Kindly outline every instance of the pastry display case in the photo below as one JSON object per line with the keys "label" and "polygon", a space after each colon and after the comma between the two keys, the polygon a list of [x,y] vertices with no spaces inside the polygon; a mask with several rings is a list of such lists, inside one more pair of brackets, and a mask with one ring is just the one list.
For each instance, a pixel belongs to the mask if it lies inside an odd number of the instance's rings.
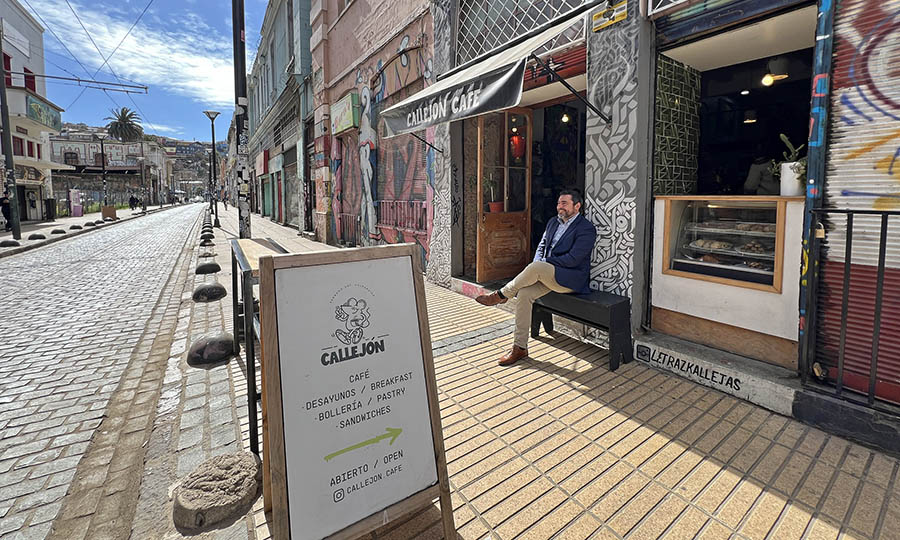
{"label": "pastry display case", "polygon": [[781,254],[783,242],[783,204],[776,200],[724,199],[691,200],[676,206],[667,205],[667,211],[663,273],[671,274],[778,292],[781,287]]}

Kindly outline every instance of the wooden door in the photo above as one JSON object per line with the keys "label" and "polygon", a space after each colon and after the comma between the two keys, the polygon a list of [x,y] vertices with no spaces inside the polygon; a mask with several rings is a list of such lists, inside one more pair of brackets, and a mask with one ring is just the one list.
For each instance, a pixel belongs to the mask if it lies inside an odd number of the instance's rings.
{"label": "wooden door", "polygon": [[530,262],[532,117],[530,109],[511,109],[506,111],[480,116],[478,127],[478,211],[476,281],[483,283],[514,276]]}

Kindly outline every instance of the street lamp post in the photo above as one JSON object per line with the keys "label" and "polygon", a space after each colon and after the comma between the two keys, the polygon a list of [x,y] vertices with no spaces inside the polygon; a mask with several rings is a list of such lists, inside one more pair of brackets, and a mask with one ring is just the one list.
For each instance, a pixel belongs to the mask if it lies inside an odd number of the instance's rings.
{"label": "street lamp post", "polygon": [[100,141],[101,147],[101,156],[102,178],[103,200],[103,206],[108,206],[107,181],[105,163],[105,156],[104,141],[107,137],[107,134],[98,134],[97,137]]}
{"label": "street lamp post", "polygon": [[220,227],[220,224],[218,214],[218,198],[216,197],[213,203],[214,189],[216,185],[216,169],[215,165],[217,160],[215,154],[216,150],[215,145],[215,119],[220,113],[217,111],[208,110],[202,112],[210,119],[211,123],[212,149],[212,165],[210,191],[210,209],[211,213],[215,210],[214,227]]}
{"label": "street lamp post", "polygon": [[147,192],[145,184],[144,165],[145,156],[139,156],[137,159],[140,165],[141,173],[141,191],[142,195],[141,199],[142,205],[142,212],[146,214],[146,204]]}

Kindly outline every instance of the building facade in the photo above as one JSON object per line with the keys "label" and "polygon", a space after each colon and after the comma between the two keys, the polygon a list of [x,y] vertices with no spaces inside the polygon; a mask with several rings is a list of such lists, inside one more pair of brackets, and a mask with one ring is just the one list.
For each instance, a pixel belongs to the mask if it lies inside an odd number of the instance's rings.
{"label": "building facade", "polygon": [[429,3],[419,0],[368,3],[325,0],[313,4],[312,15],[313,93],[315,97],[314,121],[309,127],[313,140],[308,150],[315,182],[306,193],[315,203],[306,205],[315,213],[311,222],[318,240],[350,246],[411,242],[420,246],[424,262],[429,260],[432,241],[435,188],[435,151],[429,144],[434,130],[387,139],[379,119],[380,111],[431,84],[434,80],[434,28]]}
{"label": "building facade", "polygon": [[44,66],[43,28],[17,0],[3,0],[0,4],[0,18],[3,30],[3,54],[4,68],[7,72],[6,81],[14,159],[17,182],[16,196],[19,207],[19,217],[21,221],[52,219],[55,212],[54,190],[51,170],[63,166],[51,160],[48,136],[59,132],[62,126],[61,115],[62,109],[47,99]]}
{"label": "building facade", "polygon": [[[53,161],[64,166],[55,170],[57,197],[61,200],[68,200],[68,190],[77,189],[87,204],[101,201],[103,196],[102,178],[104,166],[103,160],[104,154],[107,180],[107,198],[110,204],[126,204],[132,195],[151,204],[162,204],[174,200],[174,159],[167,154],[166,148],[156,141],[148,140],[125,143],[108,138],[105,128],[95,128],[82,125],[68,126],[59,133],[49,137],[50,156]],[[104,139],[101,147],[100,138]]]}
{"label": "building facade", "polygon": [[309,108],[308,88],[310,31],[309,26],[310,7],[308,0],[272,0],[268,4],[262,27],[256,56],[248,78],[249,151],[252,166],[251,209],[277,222],[300,228],[303,221],[301,197],[305,179],[303,161],[305,144],[302,126]]}

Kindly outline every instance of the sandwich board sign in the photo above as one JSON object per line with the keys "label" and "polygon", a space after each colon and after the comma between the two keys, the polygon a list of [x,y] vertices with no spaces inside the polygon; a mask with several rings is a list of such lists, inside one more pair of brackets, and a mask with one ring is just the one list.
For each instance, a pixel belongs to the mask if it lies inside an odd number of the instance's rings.
{"label": "sandwich board sign", "polygon": [[409,244],[264,257],[260,259],[260,301],[264,386],[267,398],[269,460],[273,518],[270,529],[275,539],[355,538],[376,529],[402,515],[440,501],[445,538],[455,538],[423,284],[419,247]]}

